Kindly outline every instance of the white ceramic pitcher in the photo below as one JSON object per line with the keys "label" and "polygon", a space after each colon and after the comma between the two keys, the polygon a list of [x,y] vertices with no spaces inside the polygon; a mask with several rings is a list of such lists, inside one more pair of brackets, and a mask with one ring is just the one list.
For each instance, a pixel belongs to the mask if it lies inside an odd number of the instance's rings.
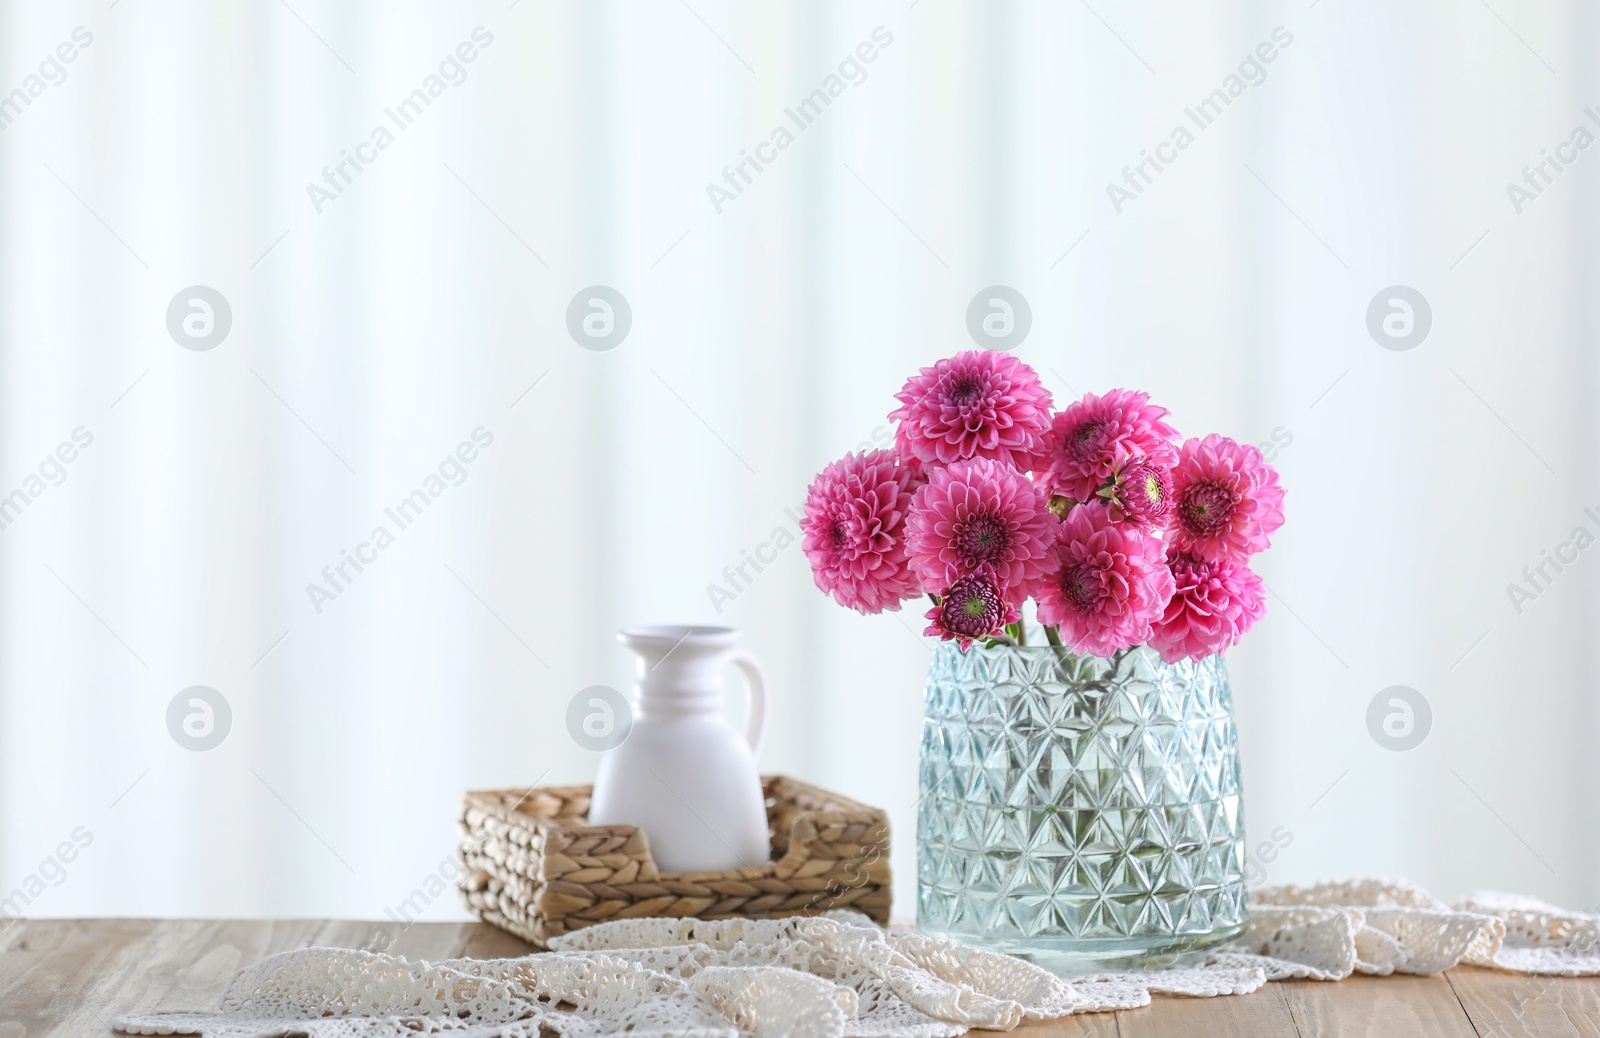
{"label": "white ceramic pitcher", "polygon": [[[617,638],[637,655],[638,680],[634,688],[632,727],[624,742],[602,755],[588,816],[591,825],[633,825],[645,830],[656,866],[670,872],[731,869],[768,863],[770,846],[764,798],[756,763],[765,728],[766,694],[763,672],[752,656],[736,648],[739,633],[727,627],[658,626],[624,629]],[[749,686],[748,723],[742,736],[723,717],[723,671],[729,663],[742,670]]]}

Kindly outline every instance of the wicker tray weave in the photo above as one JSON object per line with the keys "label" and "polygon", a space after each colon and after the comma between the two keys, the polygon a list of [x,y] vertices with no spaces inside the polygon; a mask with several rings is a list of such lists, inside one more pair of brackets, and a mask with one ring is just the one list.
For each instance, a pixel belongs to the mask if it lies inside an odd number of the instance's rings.
{"label": "wicker tray weave", "polygon": [[886,925],[891,903],[888,818],[884,812],[784,776],[763,777],[772,847],[772,863],[725,871],[662,873],[652,860],[646,834],[634,826],[586,826],[591,790],[587,785],[467,793],[460,822],[460,886],[471,909],[484,920],[542,947],[551,937],[608,920],[657,916],[714,918],[811,915],[846,906]]}

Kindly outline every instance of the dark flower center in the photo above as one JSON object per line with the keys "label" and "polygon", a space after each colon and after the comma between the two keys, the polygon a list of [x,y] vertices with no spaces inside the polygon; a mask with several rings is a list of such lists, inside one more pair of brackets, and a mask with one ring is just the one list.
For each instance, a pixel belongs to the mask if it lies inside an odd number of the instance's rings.
{"label": "dark flower center", "polygon": [[1081,563],[1063,572],[1061,583],[1062,591],[1070,602],[1078,609],[1084,611],[1094,610],[1103,596],[1103,584],[1096,569],[1086,564]]}
{"label": "dark flower center", "polygon": [[949,399],[959,407],[967,407],[980,401],[983,395],[984,388],[981,382],[974,378],[966,377],[956,380],[951,386],[949,392]]}
{"label": "dark flower center", "polygon": [[956,533],[955,545],[963,559],[981,561],[992,559],[1004,555],[1009,547],[1010,538],[1006,525],[993,515],[978,515],[967,520]]}
{"label": "dark flower center", "polygon": [[1236,509],[1236,502],[1232,493],[1227,487],[1215,482],[1202,482],[1188,488],[1178,503],[1179,518],[1187,532],[1195,536],[1205,536],[1216,532],[1228,522]]}
{"label": "dark flower center", "polygon": [[957,579],[943,599],[942,619],[945,629],[962,636],[974,638],[988,635],[998,627],[1002,618],[1002,605],[998,589],[977,575]]}
{"label": "dark flower center", "polygon": [[1083,458],[1091,456],[1096,453],[1098,445],[1104,433],[1104,424],[1098,421],[1088,421],[1068,431],[1066,437],[1066,448],[1073,457]]}
{"label": "dark flower center", "polygon": [[846,524],[836,519],[832,524],[831,529],[831,538],[833,547],[837,549],[842,548],[849,542],[849,533]]}

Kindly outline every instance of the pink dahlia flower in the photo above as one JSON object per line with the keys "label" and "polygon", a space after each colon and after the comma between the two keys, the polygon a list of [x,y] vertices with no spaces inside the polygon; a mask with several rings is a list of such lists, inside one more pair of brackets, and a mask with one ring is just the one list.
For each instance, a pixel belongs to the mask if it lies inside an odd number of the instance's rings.
{"label": "pink dahlia flower", "polygon": [[1057,522],[1040,490],[1022,473],[1008,464],[986,458],[974,458],[929,471],[929,481],[915,491],[906,525],[906,537],[911,566],[927,588],[944,587],[984,566],[991,567],[996,581],[1006,588],[1022,588],[1045,574],[1053,563],[1054,526]]}
{"label": "pink dahlia flower", "polygon": [[992,567],[985,566],[972,573],[959,577],[939,597],[939,601],[925,616],[931,622],[923,634],[938,636],[945,640],[958,640],[962,652],[969,648],[973,640],[999,635],[1004,625],[1020,621],[1020,613],[1008,600],[1008,591],[996,581]]}
{"label": "pink dahlia flower", "polygon": [[1175,548],[1214,562],[1226,560],[1244,564],[1252,554],[1269,546],[1269,536],[1283,524],[1283,493],[1275,469],[1266,463],[1258,448],[1215,434],[1199,439],[1190,439],[1182,445],[1173,474],[1174,511],[1169,539]]}
{"label": "pink dahlia flower", "polygon": [[1233,646],[1266,612],[1261,579],[1245,565],[1231,560],[1208,562],[1194,555],[1177,553],[1168,560],[1176,588],[1160,620],[1155,624],[1149,642],[1169,664],[1184,659],[1200,659]]}
{"label": "pink dahlia flower", "polygon": [[1130,455],[1120,448],[1106,483],[1097,492],[1098,496],[1109,508],[1113,521],[1132,523],[1146,532],[1158,532],[1166,528],[1172,509],[1173,483],[1170,468],[1151,463],[1142,456]]}
{"label": "pink dahlia flower", "polygon": [[1164,420],[1170,412],[1149,402],[1147,393],[1115,389],[1100,397],[1092,393],[1055,415],[1044,448],[1031,463],[1049,492],[1080,502],[1089,501],[1111,476],[1120,453],[1144,460],[1156,467],[1171,467],[1176,455],[1172,443],[1178,432]]}
{"label": "pink dahlia flower", "polygon": [[1174,579],[1164,560],[1165,543],[1131,524],[1115,523],[1107,506],[1093,502],[1075,506],[1061,524],[1057,549],[1059,566],[1053,574],[1033,585],[1040,623],[1057,626],[1067,645],[1076,653],[1105,657],[1149,639],[1153,622],[1162,616],[1174,591]]}
{"label": "pink dahlia flower", "polygon": [[887,417],[898,422],[895,447],[902,458],[943,465],[975,457],[993,458],[1025,469],[1031,456],[1042,446],[1050,425],[1051,396],[1032,368],[1008,354],[993,351],[968,351],[940,361],[911,378],[896,396],[902,405]]}
{"label": "pink dahlia flower", "polygon": [[921,585],[910,566],[905,543],[905,520],[912,502],[912,475],[897,465],[893,451],[880,450],[849,455],[828,465],[810,485],[801,526],[804,537],[803,550],[810,561],[817,586],[843,605],[866,614],[898,608],[900,601],[921,594]]}

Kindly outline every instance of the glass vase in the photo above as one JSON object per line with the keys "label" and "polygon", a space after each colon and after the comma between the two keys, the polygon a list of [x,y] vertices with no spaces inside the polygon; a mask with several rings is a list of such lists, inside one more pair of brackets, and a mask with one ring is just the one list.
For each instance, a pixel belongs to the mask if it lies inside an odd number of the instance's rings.
{"label": "glass vase", "polygon": [[1022,956],[1067,976],[1127,966],[1179,963],[1240,933],[1246,920],[1245,850],[1236,734],[1226,667],[1220,656],[1168,665],[1145,646],[1104,658],[1081,656],[1051,645],[959,649],[948,641],[937,648],[930,664],[921,744],[918,816],[918,926],[927,932]]}

